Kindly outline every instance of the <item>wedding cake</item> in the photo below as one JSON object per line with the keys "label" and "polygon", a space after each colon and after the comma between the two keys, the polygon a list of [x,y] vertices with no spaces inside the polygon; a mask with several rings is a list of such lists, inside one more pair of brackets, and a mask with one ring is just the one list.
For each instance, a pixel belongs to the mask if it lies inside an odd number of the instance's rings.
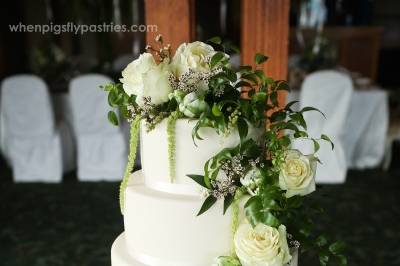
{"label": "wedding cake", "polygon": [[[128,65],[122,73],[121,83],[106,85],[104,89],[109,92],[109,104],[131,123],[130,153],[126,170],[120,189],[120,204],[124,219],[125,232],[119,235],[112,246],[111,255],[112,266],[298,266],[298,253],[313,246],[319,253],[321,265],[334,260],[341,265],[346,265],[345,257],[341,254],[343,247],[341,242],[330,243],[325,236],[315,234],[310,228],[311,219],[307,215],[312,212],[302,198],[315,190],[315,176],[318,159],[316,155],[320,140],[331,142],[325,134],[317,138],[307,135],[303,112],[316,110],[309,107],[298,112],[291,109],[292,102],[282,107],[277,100],[278,91],[287,89],[286,82],[274,80],[266,76],[260,67],[268,58],[260,53],[255,56],[255,68],[246,65],[235,71],[229,63],[229,51],[236,51],[235,47],[225,45],[219,37],[211,38],[208,43],[197,42],[181,45],[172,57],[169,45],[164,45],[160,35],[156,39],[157,46],[146,46],[147,52]],[[305,137],[314,145],[315,153],[305,156],[299,151],[290,148],[291,140]],[[132,173],[140,134],[141,169]],[[119,124],[118,114],[111,110],[107,116],[112,123]]]}

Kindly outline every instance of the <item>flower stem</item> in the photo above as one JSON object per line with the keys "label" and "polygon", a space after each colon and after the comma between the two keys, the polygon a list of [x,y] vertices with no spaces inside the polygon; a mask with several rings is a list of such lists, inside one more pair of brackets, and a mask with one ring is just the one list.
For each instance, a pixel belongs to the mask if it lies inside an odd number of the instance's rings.
{"label": "flower stem", "polygon": [[131,123],[130,134],[129,151],[128,160],[120,187],[119,196],[121,213],[124,214],[125,198],[125,192],[128,185],[129,179],[134,167],[136,157],[139,133],[140,123],[141,118],[138,114]]}

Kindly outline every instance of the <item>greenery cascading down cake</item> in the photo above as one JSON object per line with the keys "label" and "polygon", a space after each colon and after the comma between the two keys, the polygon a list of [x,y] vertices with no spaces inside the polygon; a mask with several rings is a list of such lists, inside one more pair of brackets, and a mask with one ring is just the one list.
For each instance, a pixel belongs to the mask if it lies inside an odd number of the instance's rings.
{"label": "greenery cascading down cake", "polygon": [[[112,249],[112,266],[119,266],[276,266],[297,265],[298,253],[315,252],[319,258],[321,265],[335,264],[347,265],[346,258],[342,255],[344,244],[338,241],[331,243],[326,235],[313,231],[312,218],[318,216],[320,209],[309,205],[304,196],[316,190],[315,177],[318,160],[315,154],[318,150],[320,141],[331,142],[328,136],[309,136],[302,113],[319,110],[308,106],[297,112],[291,109],[292,102],[283,107],[278,104],[278,91],[288,90],[287,82],[270,79],[259,67],[269,59],[260,53],[255,55],[255,68],[246,65],[234,70],[229,61],[229,52],[237,52],[237,48],[223,43],[218,36],[204,42],[183,43],[171,56],[170,46],[163,44],[162,36],[157,36],[155,46],[148,45],[145,53],[126,67],[118,84],[108,84],[104,88],[109,94],[109,104],[131,123],[130,153],[126,170],[120,189],[120,204],[124,218],[125,230],[114,243]],[[290,148],[292,140],[298,138],[309,139],[314,145],[314,154],[306,155]],[[132,173],[140,134],[142,170]],[[118,116],[113,110],[108,115],[110,121],[118,126]]]}

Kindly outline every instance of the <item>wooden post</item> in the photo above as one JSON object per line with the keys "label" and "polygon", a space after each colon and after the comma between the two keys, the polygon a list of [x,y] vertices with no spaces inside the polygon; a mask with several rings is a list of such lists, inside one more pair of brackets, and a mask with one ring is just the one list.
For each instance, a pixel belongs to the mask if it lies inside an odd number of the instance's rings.
{"label": "wooden post", "polygon": [[153,43],[155,38],[158,34],[162,34],[165,43],[171,44],[173,52],[182,42],[189,42],[195,40],[195,7],[194,0],[145,0],[145,17],[146,25],[157,25],[157,32],[147,32],[146,37],[147,44]]}
{"label": "wooden post", "polygon": [[[268,55],[269,59],[264,66],[264,70],[267,75],[275,79],[287,79],[288,58],[289,18],[289,0],[241,0],[241,60],[244,65],[254,65],[254,54],[258,52]],[[285,103],[286,93],[279,93],[279,102],[282,107]]]}

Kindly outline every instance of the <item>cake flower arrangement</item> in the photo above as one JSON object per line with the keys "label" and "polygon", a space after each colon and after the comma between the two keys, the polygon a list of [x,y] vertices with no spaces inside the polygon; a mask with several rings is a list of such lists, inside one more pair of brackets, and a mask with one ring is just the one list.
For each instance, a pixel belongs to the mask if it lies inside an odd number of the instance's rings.
{"label": "cake flower arrangement", "polygon": [[[121,83],[109,84],[103,88],[107,91],[110,106],[118,109],[121,116],[131,122],[130,154],[120,190],[121,212],[124,208],[124,192],[134,165],[138,140],[140,121],[145,124],[148,131],[153,130],[162,120],[167,119],[169,171],[170,183],[175,181],[175,124],[178,119],[195,120],[192,132],[193,143],[202,141],[201,128],[211,128],[222,137],[237,132],[241,141],[236,147],[222,149],[205,163],[203,175],[187,173],[188,177],[199,183],[204,201],[197,215],[205,213],[219,200],[223,201],[222,216],[229,208],[232,215],[232,254],[223,254],[215,260],[213,266],[288,266],[294,253],[316,252],[321,265],[348,265],[343,253],[344,245],[341,241],[333,242],[325,235],[313,231],[312,217],[317,216],[321,211],[319,207],[312,206],[305,197],[316,190],[315,178],[318,159],[315,154],[319,149],[321,140],[332,143],[328,136],[309,136],[303,114],[309,111],[319,111],[311,106],[295,112],[291,107],[297,102],[291,102],[282,107],[278,102],[278,92],[290,90],[284,80],[274,80],[266,75],[260,67],[269,59],[266,55],[256,54],[254,58],[256,67],[245,66],[235,69],[230,65],[229,53],[238,49],[223,43],[219,37],[214,37],[206,42],[181,43],[173,56],[170,46],[164,44],[161,36],[157,36],[155,45],[146,47],[147,52],[128,65],[122,73]],[[314,154],[305,155],[291,147],[292,141],[298,138],[308,139],[314,146]],[[120,116],[114,111],[110,111],[107,116],[113,124],[118,125]],[[258,129],[261,133],[259,138],[250,138],[250,129]],[[244,213],[245,219],[239,219],[240,213]]]}

